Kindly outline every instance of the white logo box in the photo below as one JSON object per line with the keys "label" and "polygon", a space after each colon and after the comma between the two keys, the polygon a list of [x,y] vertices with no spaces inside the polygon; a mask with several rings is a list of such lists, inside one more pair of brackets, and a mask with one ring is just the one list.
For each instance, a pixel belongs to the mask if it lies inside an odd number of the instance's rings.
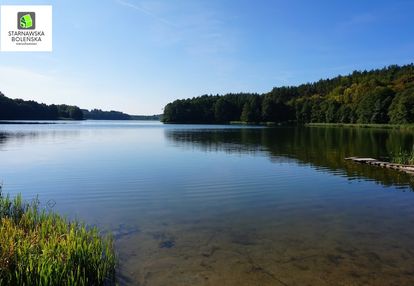
{"label": "white logo box", "polygon": [[[0,51],[21,52],[48,52],[52,51],[52,5],[0,5]],[[26,29],[18,27],[18,12],[35,12],[35,29]]]}

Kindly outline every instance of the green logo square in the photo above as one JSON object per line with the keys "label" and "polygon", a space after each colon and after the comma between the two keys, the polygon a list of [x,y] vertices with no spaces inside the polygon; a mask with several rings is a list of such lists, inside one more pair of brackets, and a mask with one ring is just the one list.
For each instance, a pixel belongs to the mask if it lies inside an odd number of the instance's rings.
{"label": "green logo square", "polygon": [[18,12],[17,19],[17,25],[19,30],[23,29],[28,30],[26,29],[31,30],[35,29],[36,25],[35,24],[36,17],[35,19],[35,12]]}

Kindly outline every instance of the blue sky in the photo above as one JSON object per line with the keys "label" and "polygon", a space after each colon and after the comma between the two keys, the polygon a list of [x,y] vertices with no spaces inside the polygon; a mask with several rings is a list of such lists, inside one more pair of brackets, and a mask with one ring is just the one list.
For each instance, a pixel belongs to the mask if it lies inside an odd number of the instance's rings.
{"label": "blue sky", "polygon": [[61,0],[57,1],[1,1],[1,4],[53,4],[53,53],[0,53],[0,89],[7,97],[33,99],[41,102],[74,104],[84,108],[95,108],[119,110],[132,114],[160,114],[165,104],[177,98],[185,98],[206,94],[221,94],[231,92],[268,92],[275,86],[295,85],[360,70],[378,68],[391,64],[406,64],[414,61],[414,22],[411,17],[414,10],[414,1],[390,0],[309,1],[305,0],[275,1],[212,0],[206,1],[184,0],[157,0],[151,1],[129,0],[107,0],[99,1]]}

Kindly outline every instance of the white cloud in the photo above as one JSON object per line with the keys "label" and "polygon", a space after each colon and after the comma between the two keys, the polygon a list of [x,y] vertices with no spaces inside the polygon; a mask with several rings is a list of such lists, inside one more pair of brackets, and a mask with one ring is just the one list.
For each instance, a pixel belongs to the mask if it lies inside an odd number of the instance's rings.
{"label": "white cloud", "polygon": [[35,99],[42,102],[49,103],[53,103],[66,101],[70,98],[69,95],[70,91],[77,88],[74,86],[68,89],[68,85],[56,76],[56,72],[47,73],[41,73],[25,68],[9,66],[2,66],[0,69],[0,87],[2,92],[7,96],[12,98],[31,99]]}
{"label": "white cloud", "polygon": [[78,78],[63,76],[57,69],[49,72],[39,72],[31,69],[14,66],[2,66],[0,69],[0,91],[6,96],[10,98],[18,98],[26,100],[34,100],[41,103],[52,104],[63,104],[76,105],[82,108],[91,109],[96,108],[106,110],[117,110],[132,114],[157,114],[161,112],[161,102],[151,103],[146,103],[144,96],[139,94],[149,94],[141,92],[136,88],[134,90],[126,89],[121,86],[112,86],[103,81],[99,82]]}
{"label": "white cloud", "polygon": [[139,3],[132,3],[127,1],[121,0],[116,0],[117,3],[128,8],[131,8],[138,11],[143,13],[164,24],[170,26],[176,26],[171,22],[169,21],[164,18],[157,15],[156,13],[152,12],[151,8],[146,5],[145,2]]}
{"label": "white cloud", "polygon": [[93,103],[99,103],[94,95],[95,92],[86,84],[83,81],[76,78],[71,78],[66,75],[61,75],[58,70],[52,70],[48,72],[41,72],[31,69],[14,66],[0,66],[0,91],[9,98],[18,98],[26,100],[34,100],[38,102],[49,104],[62,104],[77,105],[81,107],[88,106],[94,106]]}
{"label": "white cloud", "polygon": [[199,2],[189,1],[181,3],[174,3],[174,5],[167,1],[153,1],[149,2],[143,1],[139,1],[129,2],[125,0],[115,0],[118,4],[149,16],[154,20],[150,28],[152,32],[153,40],[162,46],[177,45],[181,46],[185,52],[193,56],[219,56],[224,54],[228,55],[235,51],[238,45],[238,38],[237,31],[231,29],[226,21],[230,20],[228,15],[221,15],[219,11],[207,7],[203,3]]}

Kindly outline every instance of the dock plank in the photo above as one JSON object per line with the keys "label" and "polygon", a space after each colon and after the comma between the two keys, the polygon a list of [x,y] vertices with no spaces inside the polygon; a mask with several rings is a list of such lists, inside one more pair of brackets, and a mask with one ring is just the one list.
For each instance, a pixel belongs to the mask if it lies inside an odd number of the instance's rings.
{"label": "dock plank", "polygon": [[344,160],[352,161],[357,163],[370,165],[375,166],[392,169],[395,170],[407,173],[411,175],[414,175],[414,167],[413,165],[409,165],[399,164],[388,162],[378,160],[373,158],[355,157],[348,157]]}

